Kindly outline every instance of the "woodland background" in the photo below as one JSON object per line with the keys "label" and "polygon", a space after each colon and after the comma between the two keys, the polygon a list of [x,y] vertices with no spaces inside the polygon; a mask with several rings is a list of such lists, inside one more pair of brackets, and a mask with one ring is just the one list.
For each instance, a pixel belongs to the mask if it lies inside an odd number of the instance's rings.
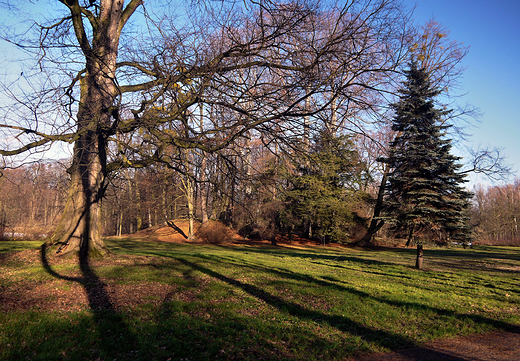
{"label": "woodland background", "polygon": [[[394,242],[387,230],[374,222],[382,208],[384,184],[389,171],[381,161],[396,135],[390,130],[391,108],[402,84],[404,69],[415,59],[427,72],[433,86],[443,92],[435,104],[450,111],[442,123],[450,126],[447,137],[461,144],[467,137],[465,127],[474,120],[475,108],[458,105],[457,83],[464,71],[461,61],[469,50],[465,44],[449,38],[449,30],[433,20],[421,25],[412,24],[413,11],[392,0],[335,2],[305,1],[280,4],[271,1],[235,2],[201,1],[172,10],[169,2],[153,5],[131,0],[123,10],[123,2],[104,0],[99,2],[61,1],[59,10],[46,14],[27,14],[26,30],[2,27],[1,38],[23,49],[34,62],[14,80],[1,84],[3,95],[12,102],[2,106],[0,165],[0,237],[52,235],[54,243],[66,243],[70,238],[96,241],[99,229],[105,236],[129,234],[180,219],[190,221],[189,239],[195,239],[195,223],[207,225],[209,220],[222,222],[244,237],[267,239],[275,243],[278,234],[296,235],[326,243],[358,242],[377,229],[377,242]],[[517,242],[518,179],[512,184],[476,189],[470,216],[475,239],[482,242]],[[509,174],[498,150],[480,149],[467,152],[462,173],[483,173],[500,180]],[[70,159],[45,160],[45,154],[57,141],[75,145]],[[0,2],[12,14],[24,14],[22,5]]]}
{"label": "woodland background", "polygon": [[[287,168],[294,165],[290,159],[279,159],[261,147],[252,147],[251,170],[247,180],[232,170],[244,164],[226,164],[223,159],[206,160],[205,182],[193,182],[193,188],[186,189],[187,179],[175,172],[161,167],[152,167],[122,172],[112,179],[102,206],[103,234],[109,236],[134,233],[143,229],[159,225],[166,225],[166,220],[189,219],[188,200],[191,196],[196,222],[201,223],[203,219],[218,220],[232,227],[243,237],[270,239],[274,234],[286,234],[290,232],[325,242],[351,243],[364,236],[372,210],[378,186],[376,177],[367,172],[367,162],[360,161],[353,166],[343,194],[338,196],[330,189],[315,187],[313,194],[296,199],[298,192],[298,181],[288,176]],[[68,183],[65,160],[28,165],[15,169],[4,170],[0,182],[0,234],[4,238],[34,238],[51,233],[56,226],[64,206]],[[470,214],[474,240],[481,244],[516,245],[520,243],[517,220],[520,216],[520,180],[515,178],[514,182],[485,188],[481,186],[475,186]],[[395,243],[384,227],[375,235],[378,242]],[[204,170],[196,168],[198,174]]]}

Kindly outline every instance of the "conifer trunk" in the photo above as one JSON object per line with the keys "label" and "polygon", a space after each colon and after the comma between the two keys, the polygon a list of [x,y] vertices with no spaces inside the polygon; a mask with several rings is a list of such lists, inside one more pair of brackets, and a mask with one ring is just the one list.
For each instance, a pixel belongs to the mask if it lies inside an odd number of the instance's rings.
{"label": "conifer trunk", "polygon": [[365,235],[360,240],[356,242],[356,245],[364,247],[370,245],[373,237],[379,229],[381,229],[384,224],[384,220],[379,219],[383,208],[384,197],[385,193],[385,189],[388,177],[389,171],[388,167],[389,166],[385,165],[383,176],[378,190],[378,195],[374,209],[372,218],[369,226]]}

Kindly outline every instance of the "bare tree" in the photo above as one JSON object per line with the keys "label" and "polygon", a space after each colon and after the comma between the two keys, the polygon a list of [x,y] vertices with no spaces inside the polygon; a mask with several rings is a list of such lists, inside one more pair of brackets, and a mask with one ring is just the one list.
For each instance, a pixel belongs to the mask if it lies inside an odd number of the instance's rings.
{"label": "bare tree", "polygon": [[518,220],[520,217],[520,180],[516,178],[513,183],[496,186],[485,189],[481,187],[476,187],[472,215],[472,220],[474,225],[475,237],[478,241],[493,244],[516,244],[520,238],[518,226]]}
{"label": "bare tree", "polygon": [[[58,0],[57,20],[43,22],[34,28],[37,33],[23,32],[22,38],[8,37],[11,41],[37,54],[39,68],[47,71],[34,76],[42,79],[40,93],[25,89],[26,98],[16,98],[24,114],[4,113],[0,127],[10,142],[0,150],[1,156],[12,156],[43,149],[56,142],[74,143],[72,164],[69,169],[71,179],[69,192],[62,218],[49,242],[59,245],[57,254],[77,252],[85,258],[90,252],[103,253],[107,251],[100,235],[100,203],[107,185],[107,174],[125,168],[141,168],[160,161],[181,172],[182,152],[170,149],[197,149],[206,154],[223,151],[253,132],[270,144],[292,147],[308,132],[325,126],[318,116],[339,96],[354,104],[367,104],[371,98],[386,92],[397,67],[403,59],[408,20],[395,0],[353,0],[326,6],[317,1],[277,3],[269,1],[205,3],[203,7],[191,7],[187,16],[176,22],[171,17],[153,18],[140,0],[131,0],[126,4],[121,0]],[[202,126],[193,126],[185,115],[193,112],[201,104],[214,109],[212,118],[207,111]],[[124,32],[139,7],[144,15],[132,31]],[[140,143],[122,141],[125,134]],[[146,35],[138,31],[144,23],[148,26]]]}

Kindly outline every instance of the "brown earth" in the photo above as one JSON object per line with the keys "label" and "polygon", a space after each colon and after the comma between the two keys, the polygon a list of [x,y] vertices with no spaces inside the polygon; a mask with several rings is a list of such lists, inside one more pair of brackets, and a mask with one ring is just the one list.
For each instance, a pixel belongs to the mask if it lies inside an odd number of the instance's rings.
{"label": "brown earth", "polygon": [[520,360],[520,327],[515,327],[507,331],[500,331],[484,334],[461,337],[435,341],[422,346],[409,349],[400,350],[390,353],[386,353],[372,354],[357,358],[349,359],[352,361],[516,361]]}
{"label": "brown earth", "polygon": [[[145,229],[131,235],[122,235],[121,238],[126,237],[137,238],[148,241],[155,241],[175,243],[194,243],[193,241],[189,241],[185,238],[188,233],[188,220],[175,220],[171,225],[178,227],[182,232],[182,233],[170,226],[159,225]],[[291,238],[291,241],[287,235],[277,235],[276,242],[286,246],[312,246],[319,245],[319,242],[306,239],[294,234]],[[230,240],[234,244],[270,244],[270,241],[266,240],[256,239],[257,240],[246,239],[235,233],[233,233]],[[200,227],[200,223],[195,222],[194,228],[195,234]],[[118,237],[109,237],[113,239]],[[340,245],[331,245],[333,247]]]}
{"label": "brown earth", "polygon": [[[89,309],[94,304],[102,308],[107,301],[115,309],[128,309],[143,303],[160,303],[173,294],[189,300],[190,294],[173,292],[173,286],[169,288],[162,284],[150,282],[130,285],[121,285],[109,279],[98,278],[92,287],[102,289],[102,292],[87,291],[83,283],[84,277],[79,269],[68,273],[62,278],[56,278],[50,281],[31,281],[21,280],[8,286],[0,286],[0,312],[31,310],[35,309],[65,312],[72,312]],[[506,361],[520,361],[520,327],[513,327],[510,329],[484,334],[460,337],[435,341],[422,346],[388,353],[380,353],[349,359],[351,361],[435,361],[489,361],[493,360]],[[7,279],[10,275],[9,267],[2,267],[7,262],[15,262],[25,264],[41,263],[40,250],[28,250],[6,254],[0,254],[0,277]],[[187,242],[183,235],[169,227],[154,227],[130,236],[158,242]],[[138,266],[151,262],[158,263],[165,262],[160,258],[137,256],[108,256],[102,259],[95,259],[90,263],[93,268],[106,265],[119,265]],[[286,247],[310,247],[318,243],[295,237],[290,243],[286,238],[280,237],[277,242]],[[270,244],[270,242],[260,240],[256,241],[244,240],[237,236],[234,240],[233,244]],[[76,260],[56,258],[52,258],[52,265],[73,264]],[[187,233],[187,223],[176,222],[177,226]]]}

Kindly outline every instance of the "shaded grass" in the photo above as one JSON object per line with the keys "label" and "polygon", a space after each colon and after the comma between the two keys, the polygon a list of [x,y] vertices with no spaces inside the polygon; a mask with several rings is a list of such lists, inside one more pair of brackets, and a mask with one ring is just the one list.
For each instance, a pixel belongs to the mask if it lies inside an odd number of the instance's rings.
{"label": "shaded grass", "polygon": [[[113,263],[95,268],[97,277],[114,284],[137,284],[156,281],[171,290],[157,302],[157,295],[147,295],[150,302],[111,311],[92,309],[79,312],[19,311],[0,314],[0,359],[68,359],[203,360],[214,359],[231,360],[340,359],[368,352],[390,350],[419,345],[429,340],[509,328],[520,323],[520,249],[504,247],[480,247],[473,249],[445,249],[425,250],[425,271],[413,270],[415,251],[410,249],[364,250],[317,248],[296,249],[265,246],[220,246],[141,242],[129,239],[111,239],[106,242],[115,255],[147,256],[144,262],[131,266]],[[9,277],[0,278],[0,287],[6,287],[20,279],[40,281],[53,277],[39,265],[8,264]],[[54,267],[57,272],[69,272],[73,265]]]}

